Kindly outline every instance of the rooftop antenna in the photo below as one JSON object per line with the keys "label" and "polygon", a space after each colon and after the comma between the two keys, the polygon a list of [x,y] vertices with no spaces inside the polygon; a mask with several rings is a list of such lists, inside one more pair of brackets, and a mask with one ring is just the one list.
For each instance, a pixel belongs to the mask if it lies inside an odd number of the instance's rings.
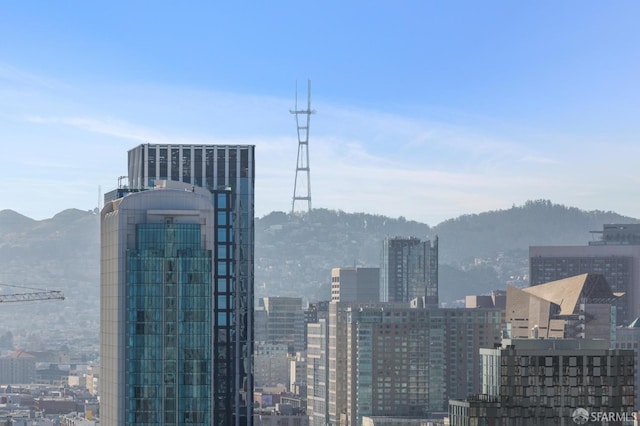
{"label": "rooftop antenna", "polygon": [[[309,155],[308,147],[309,141],[309,133],[310,115],[315,114],[315,110],[311,110],[311,83],[308,79],[307,109],[298,109],[298,90],[296,81],[296,88],[295,109],[289,112],[295,115],[297,129],[298,143],[298,151],[294,185],[292,205],[291,213],[294,214],[296,201],[307,201],[307,208],[309,213],[312,207],[311,202],[311,189],[310,178]],[[306,192],[304,192],[304,185],[306,179]],[[303,118],[299,118],[302,114]]]}

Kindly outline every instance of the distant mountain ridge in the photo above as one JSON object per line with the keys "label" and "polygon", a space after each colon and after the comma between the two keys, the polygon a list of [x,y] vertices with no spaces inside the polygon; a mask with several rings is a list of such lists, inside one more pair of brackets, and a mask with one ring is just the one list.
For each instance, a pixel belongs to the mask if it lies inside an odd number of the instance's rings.
{"label": "distant mountain ridge", "polygon": [[553,203],[547,200],[537,200],[507,209],[462,216],[445,221],[433,227],[401,217],[396,219],[376,215],[316,209],[307,214],[297,215],[275,212],[256,220],[256,295],[295,295],[315,299],[328,299],[330,294],[330,271],[332,267],[354,266],[379,266],[383,238],[390,236],[414,236],[425,239],[439,238],[440,283],[440,301],[450,303],[469,294],[483,294],[495,289],[503,289],[508,281],[516,285],[528,285],[528,248],[532,245],[586,245],[591,237],[589,231],[599,231],[606,223],[637,223],[638,219],[603,211],[586,211]]}
{"label": "distant mountain ridge", "polygon": [[[439,237],[440,261],[440,293],[442,302],[451,302],[468,294],[485,293],[513,281],[525,285],[528,271],[528,246],[533,245],[586,245],[591,237],[589,232],[600,230],[605,223],[638,223],[638,219],[603,211],[584,211],[543,200],[537,200],[507,209],[462,216],[445,221],[433,227],[414,221],[363,213],[349,213],[324,209],[314,209],[310,213],[293,215],[282,212],[273,212],[255,220],[255,272],[256,296],[279,295],[299,296],[309,300],[327,300],[330,295],[330,271],[332,267],[353,266],[379,266],[382,241],[386,236],[415,236],[425,240]],[[10,210],[0,211],[0,284],[23,284],[63,290],[70,298],[64,304],[75,303],[88,306],[89,314],[98,317],[99,277],[99,216],[96,212],[68,209],[46,220],[33,220]],[[0,309],[0,321],[4,311]]]}
{"label": "distant mountain ridge", "polygon": [[568,207],[545,200],[527,201],[523,206],[514,206],[510,209],[491,211],[478,214],[466,215],[447,220],[434,227],[434,231],[446,241],[444,250],[440,255],[453,262],[494,255],[498,253],[524,249],[534,245],[586,245],[593,236],[590,231],[601,231],[603,224],[620,223],[638,223],[638,219],[623,216],[610,211],[584,211],[574,207]]}
{"label": "distant mountain ridge", "polygon": [[14,335],[24,337],[34,333],[36,339],[39,328],[55,329],[59,327],[76,331],[78,336],[93,329],[97,337],[99,310],[99,217],[96,213],[73,209],[67,209],[46,220],[33,220],[10,210],[0,211],[0,287],[3,293],[22,293],[30,290],[4,287],[3,284],[62,291],[67,300],[34,302],[0,303],[0,331],[11,330]]}
{"label": "distant mountain ridge", "polygon": [[26,228],[32,226],[36,221],[20,214],[12,210],[2,210],[0,213],[0,235],[4,235],[8,234],[12,232],[19,232]]}

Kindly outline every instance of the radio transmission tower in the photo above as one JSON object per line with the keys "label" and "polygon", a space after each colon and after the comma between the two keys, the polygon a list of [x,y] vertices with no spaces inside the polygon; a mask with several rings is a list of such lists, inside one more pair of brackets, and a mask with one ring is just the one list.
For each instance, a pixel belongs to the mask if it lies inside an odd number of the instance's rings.
{"label": "radio transmission tower", "polygon": [[[310,115],[315,113],[315,110],[311,110],[311,83],[309,79],[308,82],[307,109],[298,109],[298,102],[297,83],[296,90],[295,109],[289,112],[295,115],[297,129],[298,143],[298,149],[296,169],[291,213],[295,213],[295,205],[296,201],[307,201],[307,210],[311,211],[311,191],[308,144],[309,146],[309,133]],[[306,192],[304,192],[304,184],[306,180]]]}

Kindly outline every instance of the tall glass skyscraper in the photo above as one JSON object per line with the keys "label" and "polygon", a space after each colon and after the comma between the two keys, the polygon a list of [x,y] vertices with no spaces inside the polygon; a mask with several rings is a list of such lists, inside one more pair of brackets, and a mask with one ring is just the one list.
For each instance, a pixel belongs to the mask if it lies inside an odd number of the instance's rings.
{"label": "tall glass skyscraper", "polygon": [[[248,425],[252,424],[253,280],[253,189],[254,185],[253,146],[194,146],[140,145],[129,152],[129,186],[107,196],[101,219],[101,418],[105,425]],[[209,171],[207,152],[214,153],[218,160]],[[193,172],[195,167],[204,173]]]}
{"label": "tall glass skyscraper", "polygon": [[380,270],[380,300],[384,302],[409,302],[416,297],[424,297],[427,306],[438,307],[439,303],[438,296],[438,236],[432,243],[428,240],[422,242],[419,238],[387,237],[383,242]]}

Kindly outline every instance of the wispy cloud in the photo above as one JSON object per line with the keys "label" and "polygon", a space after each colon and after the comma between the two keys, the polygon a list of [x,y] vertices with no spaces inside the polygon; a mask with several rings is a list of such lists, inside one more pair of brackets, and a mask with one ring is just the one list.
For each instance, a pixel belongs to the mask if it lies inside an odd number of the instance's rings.
{"label": "wispy cloud", "polygon": [[28,87],[34,89],[54,89],[58,90],[65,89],[69,89],[71,86],[64,82],[53,78],[34,73],[28,72],[23,69],[17,68],[5,63],[0,63],[0,81],[3,81],[11,86]]}
{"label": "wispy cloud", "polygon": [[[459,214],[509,207],[528,199],[543,198],[579,206],[587,199],[606,199],[608,183],[614,182],[621,187],[637,186],[629,156],[617,157],[619,164],[600,177],[584,174],[584,167],[597,164],[601,157],[584,152],[579,165],[567,160],[575,151],[571,135],[557,135],[556,145],[536,143],[551,137],[522,132],[516,137],[498,129],[467,126],[436,120],[424,114],[411,116],[339,105],[320,99],[314,107],[319,111],[312,118],[309,144],[313,206],[408,217],[432,224]],[[68,89],[61,84],[0,67],[0,79],[19,81],[34,88],[47,88],[16,99],[18,108],[0,104],[0,124],[6,140],[15,140],[4,154],[4,159],[20,156],[20,164],[28,166],[11,168],[13,187],[29,188],[30,197],[20,196],[17,191],[1,208],[18,208],[17,203],[27,204],[47,198],[47,203],[40,203],[58,211],[69,206],[95,207],[97,185],[111,185],[126,168],[126,151],[138,143],[250,144],[256,146],[256,214],[262,215],[274,210],[289,210],[291,203],[296,163],[297,143],[294,120],[288,111],[292,103],[287,99],[165,87],[112,87],[108,89],[80,88]],[[67,188],[53,197],[41,192],[50,190],[52,181]],[[47,172],[52,174],[48,183],[40,185],[32,180],[35,173],[45,180]],[[23,144],[35,147],[27,157],[22,150],[9,151]],[[594,190],[583,195],[577,189],[587,184]]]}
{"label": "wispy cloud", "polygon": [[[387,114],[375,113],[374,128],[367,125],[372,114],[351,110],[347,119],[355,126],[360,126],[361,132],[352,131],[348,138],[325,130],[310,141],[312,191],[315,205],[351,211],[367,211],[394,216],[402,215],[436,223],[446,211],[472,212],[480,207],[512,204],[515,197],[541,187],[553,186],[553,178],[513,173],[519,161],[534,164],[555,164],[546,158],[522,154],[523,149],[516,144],[484,136],[480,139],[446,125],[441,127]],[[297,141],[294,136],[267,135],[260,137],[219,137],[213,131],[210,137],[180,133],[171,135],[160,126],[150,127],[111,117],[103,118],[84,116],[65,117],[32,115],[23,117],[27,122],[44,126],[69,127],[90,134],[101,134],[137,143],[200,143],[253,144],[257,150],[257,175],[256,208],[259,215],[275,210],[287,210],[291,201],[296,162]],[[434,148],[429,144],[417,141],[420,137],[433,139]],[[378,135],[375,143],[368,143],[372,134]],[[332,113],[340,125],[344,125],[338,115]],[[488,169],[487,164],[499,165]],[[288,132],[294,134],[294,129],[288,128]],[[450,141],[453,148],[448,151]],[[507,169],[503,165],[512,163]]]}
{"label": "wispy cloud", "polygon": [[102,119],[83,117],[53,117],[31,116],[27,115],[23,119],[29,123],[48,125],[59,125],[68,126],[94,133],[98,133],[139,142],[146,142],[153,141],[157,143],[166,143],[166,137],[162,134],[141,126],[137,126],[123,120],[119,120],[108,118]]}
{"label": "wispy cloud", "polygon": [[522,161],[526,163],[539,164],[559,164],[559,161],[553,158],[536,156],[526,155],[528,156],[523,157]]}

